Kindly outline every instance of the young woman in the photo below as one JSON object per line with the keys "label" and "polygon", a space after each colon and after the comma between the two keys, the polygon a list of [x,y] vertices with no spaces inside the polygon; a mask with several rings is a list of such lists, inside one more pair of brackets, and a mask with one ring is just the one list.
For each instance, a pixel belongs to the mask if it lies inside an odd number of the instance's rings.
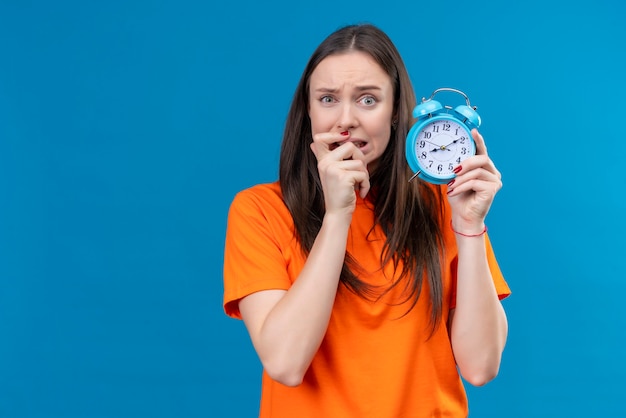
{"label": "young woman", "polygon": [[237,194],[230,208],[225,248],[224,283],[224,310],[230,317],[242,318],[263,366],[260,418],[466,417],[468,405],[461,377],[473,385],[484,385],[497,375],[507,336],[507,320],[500,300],[511,293],[498,266],[486,233],[485,219],[502,179],[489,157],[481,134],[472,130],[478,153],[457,167],[455,179],[446,186],[436,186],[412,177],[405,155],[405,143],[416,101],[404,63],[389,37],[374,25],[353,25],[339,29],[324,40],[310,58],[295,93],[285,126],[278,182],[257,185]]}

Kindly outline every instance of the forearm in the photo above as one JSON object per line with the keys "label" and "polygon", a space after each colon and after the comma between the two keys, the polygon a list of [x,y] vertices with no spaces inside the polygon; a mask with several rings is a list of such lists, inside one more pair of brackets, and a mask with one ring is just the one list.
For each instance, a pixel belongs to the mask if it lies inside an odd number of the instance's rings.
{"label": "forearm", "polygon": [[349,227],[349,218],[327,214],[302,271],[293,285],[274,306],[263,323],[258,336],[257,350],[267,371],[285,384],[298,385],[307,370],[325,335],[330,317],[345,256],[347,236]]}
{"label": "forearm", "polygon": [[506,316],[497,294],[487,261],[484,236],[478,237],[469,237],[457,236],[458,256],[458,269],[456,306],[451,326],[451,341],[457,363],[464,378],[474,385],[482,385],[494,378],[498,373],[501,357],[506,341],[508,330]]}

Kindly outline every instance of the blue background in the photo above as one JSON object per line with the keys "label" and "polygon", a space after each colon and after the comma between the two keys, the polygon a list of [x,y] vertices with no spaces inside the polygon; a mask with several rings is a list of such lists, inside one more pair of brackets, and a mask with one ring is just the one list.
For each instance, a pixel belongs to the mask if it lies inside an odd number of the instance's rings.
{"label": "blue background", "polygon": [[294,88],[311,52],[326,35],[346,23],[371,22],[388,32],[404,57],[419,98],[444,85],[464,90],[478,107],[490,153],[503,175],[504,185],[488,217],[490,234],[513,295],[504,302],[510,321],[510,335],[499,377],[484,388],[469,388],[471,417],[626,416],[623,398],[626,363],[621,337],[626,325],[623,298],[626,287],[623,238],[626,234],[624,191],[626,9],[623,1],[430,2],[326,1],[294,3],[173,1],[45,2],[0,2],[0,417],[254,417],[258,407],[261,369],[242,323],[222,314],[222,253],[228,205],[236,192],[247,186],[276,179],[282,128]]}

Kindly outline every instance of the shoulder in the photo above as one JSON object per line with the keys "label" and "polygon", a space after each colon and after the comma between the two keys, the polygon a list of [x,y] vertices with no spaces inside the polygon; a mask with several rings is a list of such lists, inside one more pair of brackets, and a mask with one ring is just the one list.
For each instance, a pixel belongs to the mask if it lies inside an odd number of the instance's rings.
{"label": "shoulder", "polygon": [[257,197],[257,198],[273,200],[278,199],[282,201],[282,194],[279,182],[275,181],[276,182],[258,184],[242,190],[236,194],[235,199],[240,198],[252,198]]}
{"label": "shoulder", "polygon": [[246,209],[270,207],[277,208],[285,207],[280,186],[281,185],[277,182],[258,184],[240,191],[236,194],[231,204],[231,211],[235,209]]}
{"label": "shoulder", "polygon": [[243,190],[236,194],[231,204],[229,212],[229,221],[233,223],[239,221],[248,224],[256,222],[264,224],[280,225],[282,227],[286,226],[289,230],[293,223],[291,215],[284,201],[279,182],[259,184]]}

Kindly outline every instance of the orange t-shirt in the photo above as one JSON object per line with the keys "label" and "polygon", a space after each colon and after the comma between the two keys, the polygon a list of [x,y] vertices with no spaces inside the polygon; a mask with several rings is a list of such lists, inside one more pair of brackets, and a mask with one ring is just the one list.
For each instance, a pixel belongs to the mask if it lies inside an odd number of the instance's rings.
{"label": "orange t-shirt", "polygon": [[[444,227],[446,250],[443,275],[444,293],[442,324],[429,340],[429,319],[428,288],[426,282],[416,306],[406,316],[407,304],[393,304],[403,299],[401,284],[377,302],[364,300],[340,284],[325,337],[300,386],[293,387],[284,386],[263,373],[260,418],[324,418],[467,417],[468,411],[466,395],[455,362],[446,326],[449,309],[453,306],[456,277],[455,271],[457,251],[454,234]],[[224,308],[227,315],[241,319],[237,301],[254,292],[270,289],[289,289],[303,268],[306,259],[294,236],[294,225],[290,214],[283,202],[279,183],[256,185],[236,195],[230,209],[224,255]],[[375,284],[387,284],[394,275],[392,266],[380,267],[380,259],[385,237],[379,226],[370,234],[374,219],[371,203],[359,197],[348,236],[347,251],[354,256],[364,272],[359,279]],[[503,298],[509,295],[510,291],[500,271],[488,239],[486,239],[489,264],[498,295]],[[445,222],[449,222],[449,209]]]}

